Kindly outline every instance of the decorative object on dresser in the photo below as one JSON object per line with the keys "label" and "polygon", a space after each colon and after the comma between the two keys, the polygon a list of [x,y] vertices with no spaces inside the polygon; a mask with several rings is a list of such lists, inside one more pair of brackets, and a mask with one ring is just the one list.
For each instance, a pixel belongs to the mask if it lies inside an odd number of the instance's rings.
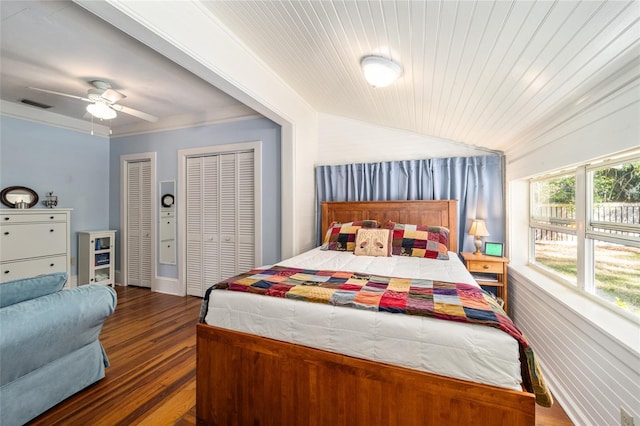
{"label": "decorative object on dresser", "polygon": [[30,208],[36,205],[39,199],[39,198],[36,192],[29,188],[21,186],[11,186],[3,189],[0,193],[0,201],[9,208]]}
{"label": "decorative object on dresser", "polygon": [[47,198],[47,199],[43,201],[43,205],[44,205],[49,208],[53,208],[57,206],[58,202],[58,197],[53,195],[53,191],[52,191],[48,193]]}
{"label": "decorative object on dresser", "polygon": [[0,224],[0,282],[57,272],[64,272],[70,275],[70,217],[71,209],[58,209],[53,212],[48,209],[1,209]]}
{"label": "decorative object on dresser", "polygon": [[474,219],[469,230],[469,234],[475,236],[474,242],[476,249],[475,254],[480,254],[481,252],[482,242],[481,237],[490,235],[486,227],[485,221],[478,219]]}
{"label": "decorative object on dresser", "polygon": [[115,260],[115,230],[105,230],[101,231],[96,231],[78,232],[78,285],[91,284],[97,284],[115,286],[114,266]]}
{"label": "decorative object on dresser", "polygon": [[481,254],[466,252],[462,252],[461,254],[465,262],[467,269],[481,286],[496,288],[496,296],[499,302],[503,303],[503,308],[507,313],[507,300],[508,296],[507,275],[507,266],[509,259],[505,257],[489,256]]}

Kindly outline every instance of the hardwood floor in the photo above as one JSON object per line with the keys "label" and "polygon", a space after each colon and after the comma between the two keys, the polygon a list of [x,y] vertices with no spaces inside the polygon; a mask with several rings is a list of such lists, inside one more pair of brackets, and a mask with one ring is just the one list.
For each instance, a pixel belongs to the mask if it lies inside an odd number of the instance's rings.
{"label": "hardwood floor", "polygon": [[32,423],[36,425],[67,424],[72,425],[119,425],[142,424],[154,425],[173,424],[195,405],[195,330],[201,299],[194,297],[180,297],[151,292],[147,289],[117,286],[118,299],[115,314],[106,321],[100,338],[111,364],[106,370],[107,377],[77,394],[35,419]]}
{"label": "hardwood floor", "polygon": [[[202,299],[194,297],[180,297],[154,293],[147,289],[116,286],[118,294],[118,304],[114,315],[106,321],[100,338],[111,363],[104,379],[71,397],[32,421],[31,425],[51,425],[55,424],[76,425],[172,425],[189,426],[196,425],[195,406],[196,324]],[[558,403],[548,410],[536,405],[536,426],[566,426],[573,425]]]}

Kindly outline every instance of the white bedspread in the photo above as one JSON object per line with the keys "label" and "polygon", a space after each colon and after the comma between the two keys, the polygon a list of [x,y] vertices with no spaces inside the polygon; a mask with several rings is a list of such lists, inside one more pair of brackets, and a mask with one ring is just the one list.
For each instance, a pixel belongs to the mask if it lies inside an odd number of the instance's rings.
{"label": "white bedspread", "polygon": [[[255,295],[249,293],[226,291],[212,291],[205,323],[220,327],[353,356],[424,371],[455,378],[521,391],[521,379],[518,342],[507,334],[495,328],[424,317],[369,311]],[[450,253],[450,261],[398,256],[383,258],[379,257],[357,256],[350,252],[322,251],[317,248],[281,262],[278,265],[321,270],[340,270],[410,278],[426,278],[452,282],[475,283],[455,253]]]}

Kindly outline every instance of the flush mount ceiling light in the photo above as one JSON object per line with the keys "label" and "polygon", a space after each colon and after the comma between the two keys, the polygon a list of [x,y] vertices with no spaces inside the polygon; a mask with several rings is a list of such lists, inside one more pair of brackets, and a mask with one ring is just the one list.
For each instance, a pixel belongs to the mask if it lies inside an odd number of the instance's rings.
{"label": "flush mount ceiling light", "polygon": [[111,108],[104,102],[96,101],[96,102],[87,106],[86,110],[95,117],[101,119],[107,120],[115,118],[117,115],[116,111]]}
{"label": "flush mount ceiling light", "polygon": [[397,79],[402,74],[402,69],[400,65],[388,59],[377,56],[367,56],[362,58],[361,63],[365,78],[373,87],[383,87],[387,86]]}

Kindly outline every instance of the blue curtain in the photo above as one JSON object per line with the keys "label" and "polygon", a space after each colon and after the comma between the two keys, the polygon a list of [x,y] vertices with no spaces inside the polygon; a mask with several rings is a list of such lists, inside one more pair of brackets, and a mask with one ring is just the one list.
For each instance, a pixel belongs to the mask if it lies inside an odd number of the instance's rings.
{"label": "blue curtain", "polygon": [[321,232],[320,214],[322,201],[369,201],[392,200],[430,200],[453,199],[458,200],[458,247],[460,251],[474,251],[473,238],[467,234],[472,219],[485,219],[490,236],[484,237],[485,241],[504,243],[505,229],[503,157],[496,155],[490,156],[442,158],[361,164],[353,164],[316,167],[317,215],[317,235],[319,244],[322,237]]}

